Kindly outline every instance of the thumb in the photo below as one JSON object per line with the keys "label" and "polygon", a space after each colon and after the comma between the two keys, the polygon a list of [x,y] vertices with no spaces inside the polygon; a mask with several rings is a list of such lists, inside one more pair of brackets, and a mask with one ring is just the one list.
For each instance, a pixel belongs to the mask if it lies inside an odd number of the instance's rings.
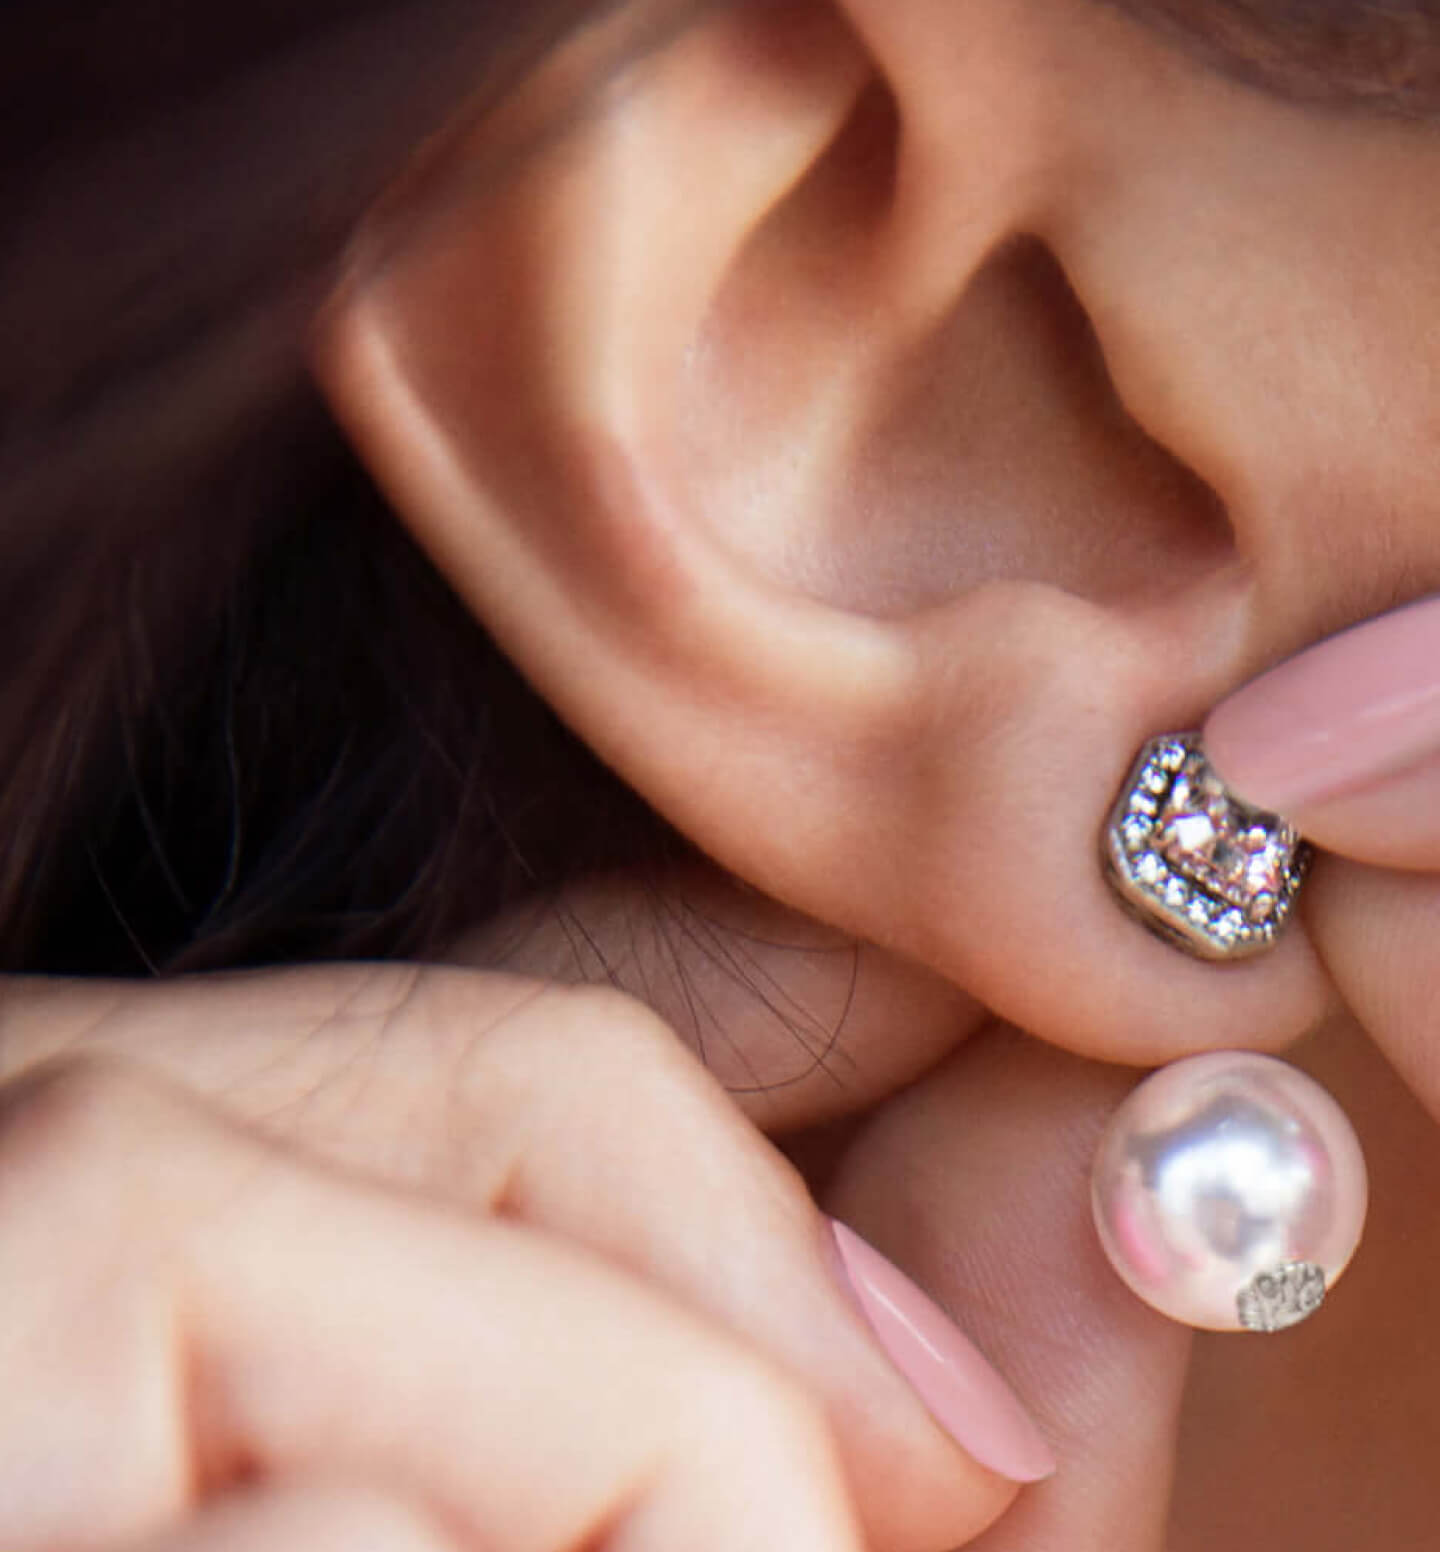
{"label": "thumb", "polygon": [[1059,1466],[1054,1478],[1028,1491],[997,1525],[971,1545],[999,1552],[1162,1552],[1189,1333],[1136,1302],[1104,1261],[1089,1215],[1089,1163],[1100,1129],[1134,1078],[1123,1069],[1090,1064],[1002,1029],[973,1040],[934,1075],[888,1104],[848,1151],[834,1176],[828,1206],[901,1264],[949,1311],[1011,1379],[1054,1443]]}
{"label": "thumb", "polygon": [[1433,1114],[1440,1118],[1440,926],[1440,634],[1440,596],[1377,617],[1311,647],[1237,691],[1213,710],[1204,730],[1205,748],[1222,775],[1244,798],[1281,811],[1315,843],[1336,855],[1321,858],[1306,894],[1305,914],[1311,940],[1349,1008]]}
{"label": "thumb", "polygon": [[1400,868],[1440,867],[1440,600],[1439,596],[1382,615],[1322,641],[1240,688],[1212,711],[1202,734],[1206,751],[1225,781],[1246,800],[1285,815],[1315,844],[1358,861]]}

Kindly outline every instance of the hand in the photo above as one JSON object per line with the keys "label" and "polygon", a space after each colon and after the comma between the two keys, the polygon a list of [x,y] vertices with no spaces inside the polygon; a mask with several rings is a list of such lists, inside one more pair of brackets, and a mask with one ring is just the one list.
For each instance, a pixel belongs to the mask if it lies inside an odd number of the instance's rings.
{"label": "hand", "polygon": [[1053,1478],[1027,1490],[1013,1508],[974,1544],[974,1552],[1167,1552],[1167,1520],[1192,1334],[1138,1302],[1104,1261],[1089,1213],[1089,1168],[1099,1132],[1137,1076],[1133,1070],[1085,1061],[994,1025],[866,1121],[844,1154],[821,1200],[919,1278],[1029,1396],[1062,1465]]}
{"label": "hand", "polygon": [[1204,731],[1205,746],[1224,778],[1249,800],[1282,812],[1324,851],[1303,897],[1307,928],[1343,999],[1435,1117],[1440,1118],[1440,599],[1427,600],[1378,617],[1311,647],[1238,691],[1213,711]]}
{"label": "hand", "polygon": [[[1300,920],[1339,991],[1332,1016],[1291,1055],[1339,1097],[1361,1133],[1371,1172],[1371,1212],[1361,1251],[1321,1316],[1270,1347],[1228,1337],[1200,1340],[1187,1389],[1174,1521],[1161,1545],[1179,1552],[1262,1545],[1276,1552],[1318,1547],[1429,1546],[1434,1538],[1433,1436],[1440,1417],[1440,1369],[1433,1360],[1429,1290],[1440,1262],[1440,1224],[1427,1206],[1440,1190],[1440,1021],[1440,767],[1438,605],[1412,605],[1323,642],[1241,689],[1215,709],[1203,733],[1208,754],[1241,797],[1285,813],[1322,849],[1301,899]],[[1039,1493],[991,1533],[999,1539],[1038,1507]],[[1124,1413],[1112,1412],[1093,1436],[1124,1426]],[[983,1341],[987,1334],[958,1301],[952,1306]]]}
{"label": "hand", "polygon": [[0,1012],[0,1371],[0,1542],[11,1552],[44,1546],[200,1548],[332,1542],[388,1549],[493,1548],[859,1548],[852,1501],[876,1550],[961,1545],[1006,1508],[1016,1489],[958,1450],[884,1358],[833,1274],[827,1228],[796,1177],[661,1025],[629,1001],[465,972],[348,968],[141,987],[15,981]]}
{"label": "hand", "polygon": [[1342,1098],[1365,1138],[1376,1193],[1363,1253],[1320,1319],[1270,1349],[1226,1336],[1202,1341],[1186,1388],[1190,1336],[1136,1304],[1099,1260],[1087,1207],[1088,1160],[1099,1126],[1133,1078],[1069,1058],[997,1029],[979,1037],[876,1117],[852,1143],[825,1201],[918,1275],[1033,1397],[1065,1466],[976,1542],[975,1552],[1138,1552],[1262,1544],[1276,1552],[1322,1545],[1428,1545],[1435,1511],[1429,1449],[1440,1386],[1430,1355],[1428,1289],[1440,1254],[1440,1237],[1426,1208],[1440,1174],[1440,841],[1440,601],[1400,610],[1301,654],[1219,706],[1205,729],[1206,750],[1241,796],[1283,812],[1323,849],[1303,898],[1305,924],[1346,1003],[1431,1113],[1429,1123],[1352,1019],[1339,1010],[1295,1055]]}

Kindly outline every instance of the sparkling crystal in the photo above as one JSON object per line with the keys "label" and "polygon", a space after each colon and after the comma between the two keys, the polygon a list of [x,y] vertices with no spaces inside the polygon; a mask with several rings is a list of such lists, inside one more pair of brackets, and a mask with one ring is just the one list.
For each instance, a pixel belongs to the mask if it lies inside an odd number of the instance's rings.
{"label": "sparkling crystal", "polygon": [[1243,874],[1246,887],[1257,893],[1262,891],[1278,897],[1283,885],[1286,860],[1281,847],[1273,841],[1267,841],[1247,857],[1242,858],[1238,865]]}
{"label": "sparkling crystal", "polygon": [[1123,838],[1128,849],[1134,851],[1145,846],[1150,836],[1150,824],[1138,815],[1127,818],[1122,826]]}
{"label": "sparkling crystal", "polygon": [[1257,1275],[1237,1296],[1237,1309],[1241,1324],[1252,1331],[1273,1332],[1298,1324],[1320,1307],[1326,1292],[1324,1269],[1315,1263],[1294,1262]]}
{"label": "sparkling crystal", "polygon": [[1231,957],[1258,951],[1269,943],[1288,914],[1309,854],[1292,826],[1231,796],[1207,761],[1194,735],[1168,735],[1143,749],[1111,813],[1109,848],[1112,883],[1140,916],[1153,915],[1157,931],[1207,957]]}
{"label": "sparkling crystal", "polygon": [[1216,843],[1216,826],[1210,815],[1203,812],[1187,812],[1172,815],[1163,830],[1167,852],[1175,861],[1183,861],[1192,855],[1202,855],[1209,851],[1213,855]]}
{"label": "sparkling crystal", "polygon": [[1197,749],[1189,752],[1155,823],[1162,855],[1171,866],[1256,922],[1270,919],[1284,893],[1298,838],[1277,820],[1273,826],[1261,822],[1253,811],[1231,798]]}

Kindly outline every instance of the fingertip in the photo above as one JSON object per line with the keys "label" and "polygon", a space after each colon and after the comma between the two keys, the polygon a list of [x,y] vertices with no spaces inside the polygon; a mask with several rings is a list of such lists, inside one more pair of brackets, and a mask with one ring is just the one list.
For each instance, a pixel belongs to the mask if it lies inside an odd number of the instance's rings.
{"label": "fingertip", "polygon": [[1015,1484],[1028,1484],[1053,1476],[1058,1463],[1045,1438],[1014,1391],[982,1353],[928,1294],[844,1223],[832,1219],[831,1226],[851,1293],[880,1345],[956,1443],[982,1466]]}

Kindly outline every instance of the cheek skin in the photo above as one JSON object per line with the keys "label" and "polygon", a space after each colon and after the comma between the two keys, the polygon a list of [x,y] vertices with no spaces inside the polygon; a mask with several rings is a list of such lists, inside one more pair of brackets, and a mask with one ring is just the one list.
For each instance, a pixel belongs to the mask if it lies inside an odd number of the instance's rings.
{"label": "cheek skin", "polygon": [[[1057,249],[1095,326],[1121,398],[1147,431],[1218,491],[1256,596],[1256,637],[1269,658],[1440,584],[1440,542],[1433,496],[1440,473],[1435,387],[1440,376],[1440,268],[1432,262],[1440,232],[1440,127],[1302,110],[1194,70],[1169,75],[1162,101],[1135,71],[1116,78],[1120,110],[1082,125],[1072,196],[1057,213]],[[1099,181],[1084,174],[1124,152],[1132,144],[1126,177]]]}

